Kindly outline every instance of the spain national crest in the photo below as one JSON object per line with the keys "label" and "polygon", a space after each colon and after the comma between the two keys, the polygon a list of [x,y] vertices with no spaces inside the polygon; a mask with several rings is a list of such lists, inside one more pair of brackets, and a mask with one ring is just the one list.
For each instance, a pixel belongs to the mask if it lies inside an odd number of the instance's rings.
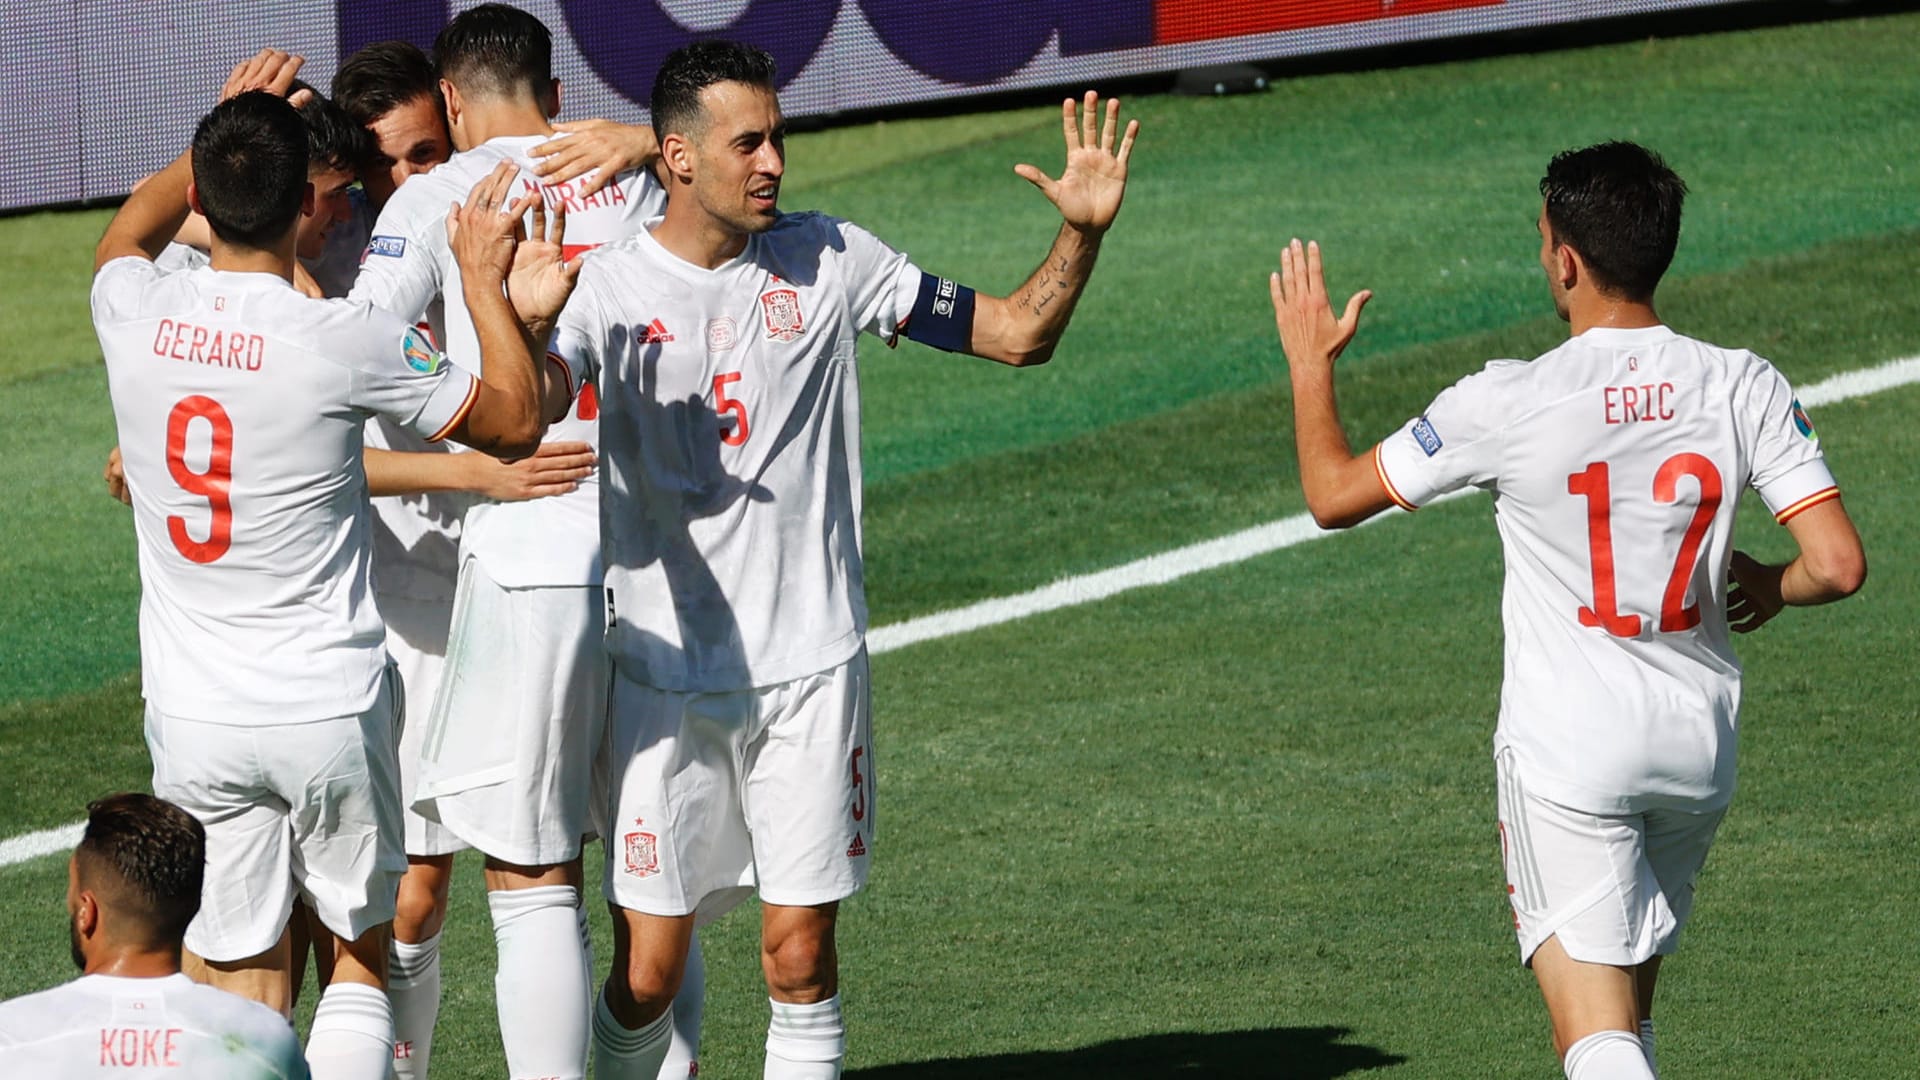
{"label": "spain national crest", "polygon": [[638,831],[625,834],[625,869],[628,874],[644,878],[657,873],[659,869],[657,837],[654,833]]}
{"label": "spain national crest", "polygon": [[792,341],[804,332],[804,323],[797,292],[789,288],[775,288],[760,295],[768,338],[784,341]]}

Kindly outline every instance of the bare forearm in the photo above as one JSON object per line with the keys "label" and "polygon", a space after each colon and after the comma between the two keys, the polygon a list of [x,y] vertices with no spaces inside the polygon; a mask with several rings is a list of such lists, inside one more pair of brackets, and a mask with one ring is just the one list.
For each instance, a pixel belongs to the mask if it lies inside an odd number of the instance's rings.
{"label": "bare forearm", "polygon": [[1100,236],[1062,225],[1044,261],[1005,302],[1005,324],[999,345],[1001,354],[1015,364],[1035,364],[1047,362],[1062,336],[1093,269],[1100,247]]}
{"label": "bare forearm", "polygon": [[467,282],[462,291],[479,341],[483,387],[482,397],[468,421],[468,446],[508,459],[527,455],[537,444],[544,429],[543,412],[545,383],[542,367],[544,354],[519,319],[498,282]]}
{"label": "bare forearm", "polygon": [[134,191],[113,218],[96,249],[96,269],[112,259],[134,255],[155,258],[171,242],[190,212],[187,191],[192,179],[190,154],[185,151],[164,169],[150,177]]}
{"label": "bare forearm", "polygon": [[442,453],[399,452],[369,447],[363,451],[363,461],[370,495],[375,497],[411,495],[423,493],[472,490],[474,482],[472,474],[473,455]]}

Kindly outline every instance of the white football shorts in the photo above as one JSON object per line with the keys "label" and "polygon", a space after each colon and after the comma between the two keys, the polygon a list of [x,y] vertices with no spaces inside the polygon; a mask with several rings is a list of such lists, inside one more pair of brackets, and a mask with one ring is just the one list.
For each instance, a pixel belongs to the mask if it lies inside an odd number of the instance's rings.
{"label": "white football shorts", "polygon": [[413,856],[446,855],[468,847],[440,822],[427,820],[411,808],[419,780],[420,751],[444,667],[451,602],[379,595],[375,599],[387,627],[386,646],[401,676],[405,700],[399,742],[399,755],[406,854]]}
{"label": "white football shorts", "polygon": [[763,902],[804,907],[846,899],[865,885],[874,840],[875,786],[869,726],[870,700],[867,656],[864,649],[837,668],[770,687],[723,693],[676,693],[639,685],[614,671],[609,712],[611,817],[605,836],[608,856],[603,886],[608,900],[626,909],[662,916],[698,915],[703,922],[716,918],[758,888]]}
{"label": "white football shorts", "polygon": [[223,724],[165,716],[148,706],[144,731],[154,765],[153,792],[192,813],[207,833],[207,862],[201,908],[186,933],[186,948],[206,959],[225,962],[256,956],[276,943],[287,925],[296,891],[335,935],[351,940],[393,919],[398,883],[405,868],[394,730],[402,691],[391,667],[375,701],[366,713],[310,722],[283,724]]}
{"label": "white football shorts", "polygon": [[421,780],[414,794],[413,809],[492,858],[524,867],[566,863],[580,854],[582,837],[594,831],[590,816],[594,763],[603,750],[606,720],[607,664],[604,647],[602,590],[597,586],[505,588],[492,581],[479,560],[463,560],[450,629],[446,664],[421,749]]}
{"label": "white football shorts", "polygon": [[1499,822],[1508,889],[1523,964],[1529,964],[1537,947],[1554,935],[1571,958],[1590,963],[1631,966],[1674,951],[1693,904],[1695,885],[1726,807],[1704,810],[1658,809],[1632,814],[1602,815],[1574,809],[1536,797],[1527,790],[1509,749],[1496,756]]}

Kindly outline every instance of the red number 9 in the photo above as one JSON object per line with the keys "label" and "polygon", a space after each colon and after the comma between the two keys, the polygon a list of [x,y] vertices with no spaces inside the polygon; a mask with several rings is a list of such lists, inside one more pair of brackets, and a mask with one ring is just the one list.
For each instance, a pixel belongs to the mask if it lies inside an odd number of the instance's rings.
{"label": "red number 9", "polygon": [[[170,515],[167,520],[169,536],[176,548],[190,561],[205,564],[218,560],[231,548],[232,516],[231,502],[233,427],[230,417],[219,403],[205,396],[196,395],[181,400],[169,414],[166,450],[169,473],[183,491],[206,498],[210,508],[210,523],[205,541],[194,541],[189,534],[184,516]],[[187,433],[194,419],[206,420],[211,428],[211,445],[206,471],[194,472],[185,461]]]}

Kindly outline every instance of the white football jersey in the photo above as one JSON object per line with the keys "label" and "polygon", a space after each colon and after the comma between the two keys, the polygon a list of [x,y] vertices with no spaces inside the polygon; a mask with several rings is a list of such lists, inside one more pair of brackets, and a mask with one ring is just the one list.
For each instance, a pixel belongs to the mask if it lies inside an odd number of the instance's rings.
{"label": "white football jersey", "polygon": [[554,346],[580,381],[602,387],[603,540],[609,601],[608,646],[615,663],[635,682],[669,691],[722,692],[781,683],[831,668],[855,654],[867,629],[860,540],[861,478],[856,340],[862,330],[891,340],[916,299],[921,271],[864,229],[822,214],[786,214],[770,231],[752,236],[740,256],[713,270],[695,266],[665,251],[647,230],[594,253],[560,322]]}
{"label": "white football jersey", "polygon": [[479,382],[427,347],[420,333],[386,312],[341,300],[312,300],[273,274],[202,270],[165,274],[144,258],[121,258],[100,269],[91,288],[93,317],[103,353],[134,514],[142,588],[140,623],[144,696],[164,714],[224,723],[295,722],[358,713],[371,706],[386,662],[381,621],[368,595],[369,517],[362,461],[362,426],[378,414],[432,438],[457,426],[477,395]]}
{"label": "white football jersey", "polygon": [[[585,198],[576,193],[578,182],[545,185],[535,177],[530,149],[548,140],[547,135],[500,137],[456,156],[399,188],[382,211],[352,294],[409,319],[425,317],[449,355],[478,372],[478,340],[461,297],[460,273],[447,240],[445,221],[450,203],[466,201],[473,186],[504,161],[522,169],[511,197],[538,189],[549,206],[566,206],[566,254],[570,257],[632,233],[664,207],[665,192],[645,170],[624,172],[604,190]],[[496,583],[509,587],[599,584],[598,479],[591,475],[568,494],[512,504],[473,499],[462,528],[461,549],[481,560]],[[585,393],[567,418],[550,426],[545,440],[597,443],[598,394]]]}
{"label": "white football jersey", "polygon": [[0,1003],[0,1076],[57,1080],[108,1077],[141,1080],[190,1077],[196,1080],[304,1080],[309,1074],[293,1028],[277,1012],[259,1003],[196,983],[182,973],[159,978],[88,975],[54,988]]}
{"label": "white football jersey", "polygon": [[1595,813],[1628,813],[1659,806],[1722,805],[1733,793],[1740,668],[1729,639],[1724,603],[1736,506],[1743,490],[1752,486],[1781,521],[1838,494],[1805,414],[1779,371],[1750,352],[1717,348],[1658,326],[1641,329],[1594,328],[1530,363],[1497,360],[1438,395],[1427,411],[1380,444],[1374,461],[1391,497],[1409,509],[1467,485],[1491,490],[1505,558],[1503,605],[1505,669],[1496,748],[1513,747],[1532,791],[1556,802]]}

